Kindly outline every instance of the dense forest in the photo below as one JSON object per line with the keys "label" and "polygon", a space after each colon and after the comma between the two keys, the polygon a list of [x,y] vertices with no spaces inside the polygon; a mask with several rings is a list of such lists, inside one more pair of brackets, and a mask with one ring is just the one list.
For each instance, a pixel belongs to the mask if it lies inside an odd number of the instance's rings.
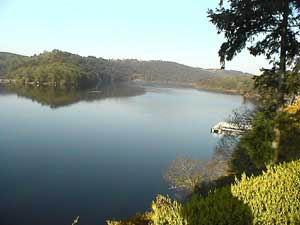
{"label": "dense forest", "polygon": [[[12,57],[7,57],[2,66],[4,73],[2,74],[11,79],[15,79],[19,83],[29,84],[34,83],[42,85],[59,86],[64,86],[85,87],[97,84],[97,82],[106,82],[113,77],[111,77],[106,75],[105,66],[105,60],[92,57],[83,57],[69,53],[56,50],[49,52],[45,52],[41,54],[30,57],[26,57],[15,55]],[[6,55],[2,53],[2,59]]]}
{"label": "dense forest", "polygon": [[57,50],[50,52],[45,52],[39,55],[28,57],[7,53],[0,53],[0,76],[5,76],[11,79],[15,79],[20,83],[30,84],[37,83],[40,85],[84,87],[100,84],[132,80],[139,80],[167,84],[182,84],[210,90],[241,93],[248,92],[252,89],[253,82],[251,75],[236,71],[220,70],[214,70],[195,68],[172,62],[158,61],[119,60],[109,60],[101,58],[91,57],[85,57]]}

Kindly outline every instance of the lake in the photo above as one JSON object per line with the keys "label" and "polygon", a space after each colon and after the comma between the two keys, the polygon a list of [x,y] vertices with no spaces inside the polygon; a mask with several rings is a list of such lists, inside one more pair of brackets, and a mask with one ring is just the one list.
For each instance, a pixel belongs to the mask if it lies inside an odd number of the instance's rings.
{"label": "lake", "polygon": [[210,134],[210,128],[218,122],[225,119],[233,110],[244,104],[242,96],[227,95],[184,88],[167,88],[155,86],[134,87],[130,85],[107,88],[99,93],[77,93],[71,90],[67,93],[35,89],[31,90],[7,90],[2,87],[0,91],[0,104],[1,108],[0,127],[0,223],[4,225],[56,225],[71,224],[75,216],[80,216],[80,224],[92,225],[96,224],[103,225],[107,219],[122,219],[148,209],[157,194],[172,194],[162,176],[164,171],[176,157],[183,156],[206,160],[212,157],[218,138]]}

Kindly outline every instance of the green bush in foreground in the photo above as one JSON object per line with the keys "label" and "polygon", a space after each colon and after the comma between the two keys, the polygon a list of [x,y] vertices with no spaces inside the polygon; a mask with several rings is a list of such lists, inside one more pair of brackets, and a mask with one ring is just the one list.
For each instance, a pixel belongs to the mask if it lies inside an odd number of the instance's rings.
{"label": "green bush in foreground", "polygon": [[172,201],[169,197],[166,197],[159,195],[156,199],[152,204],[152,212],[150,217],[153,225],[166,225],[170,224],[175,225],[186,225],[188,224],[182,215],[182,205],[176,201]]}
{"label": "green bush in foreground", "polygon": [[236,184],[231,187],[232,194],[249,206],[251,210],[254,219],[252,224],[277,225],[282,225],[286,224],[293,225],[300,225],[300,160],[271,167],[259,177],[247,177],[244,175]]}
{"label": "green bush in foreground", "polygon": [[207,197],[198,196],[194,196],[191,200],[186,203],[184,207],[184,215],[187,220],[189,225],[230,225],[228,224],[237,225],[248,225],[252,224],[252,216],[250,208],[241,201],[231,195],[230,187],[225,187],[216,190],[213,192],[209,193]]}
{"label": "green bush in foreground", "polygon": [[183,211],[182,205],[178,202],[167,197],[160,195],[158,195],[151,205],[152,211],[144,214],[138,214],[130,219],[122,221],[107,221],[107,225],[187,225],[187,221],[183,218],[182,213],[182,209]]}
{"label": "green bush in foreground", "polygon": [[131,218],[127,220],[121,221],[107,221],[107,224],[110,225],[146,225],[150,224],[150,215],[149,213],[146,213],[142,214],[138,214]]}
{"label": "green bush in foreground", "polygon": [[132,218],[132,220],[116,222],[109,222],[108,225],[252,225],[300,225],[300,160],[282,164],[276,166],[268,167],[267,171],[261,175],[256,177],[247,177],[243,175],[240,181],[230,187],[224,187],[209,193],[206,197],[199,195],[193,196],[190,200],[183,204],[164,196],[158,196],[152,204],[152,211]]}

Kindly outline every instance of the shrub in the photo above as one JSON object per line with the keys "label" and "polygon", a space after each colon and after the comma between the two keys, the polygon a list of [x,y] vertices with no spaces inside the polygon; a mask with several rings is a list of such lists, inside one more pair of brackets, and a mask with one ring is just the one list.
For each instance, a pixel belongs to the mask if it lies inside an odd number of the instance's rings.
{"label": "shrub", "polygon": [[276,166],[268,167],[266,172],[259,176],[248,177],[244,174],[240,180],[230,187],[223,187],[209,193],[206,197],[199,195],[195,195],[185,203],[183,205],[167,197],[159,195],[153,203],[151,212],[134,217],[130,220],[117,222],[109,222],[108,225],[252,225],[300,225],[300,160],[282,164]]}
{"label": "shrub", "polygon": [[173,187],[174,187],[179,190],[184,190],[188,192],[189,193],[193,192],[196,188],[204,179],[204,163],[198,160],[195,160],[188,158],[179,157],[171,163],[169,167],[166,171],[164,175],[164,179]]}
{"label": "shrub", "polygon": [[121,221],[107,221],[107,224],[110,225],[149,225],[150,223],[150,217],[149,219],[150,214],[149,213],[146,213],[142,214],[138,214],[131,218],[127,220]]}
{"label": "shrub", "polygon": [[152,223],[150,224],[157,225],[187,225],[187,221],[183,218],[182,213],[182,205],[176,201],[172,201],[169,197],[162,196],[160,194],[152,204],[152,212],[150,216],[152,221]]}
{"label": "shrub", "polygon": [[292,114],[296,114],[300,112],[300,98],[298,98],[296,102],[294,104],[287,106],[284,110],[284,111],[289,113]]}
{"label": "shrub", "polygon": [[278,117],[278,126],[281,132],[280,137],[280,145],[279,160],[287,162],[288,161],[296,160],[300,158],[300,147],[299,149],[300,143],[300,110],[295,113],[283,112],[282,111]]}
{"label": "shrub", "polygon": [[186,203],[184,207],[184,215],[189,225],[232,225],[230,224],[239,225],[248,225],[252,224],[252,218],[250,209],[241,201],[234,197],[232,195],[229,187],[225,187],[216,190],[208,194],[208,196],[204,197],[197,195],[191,198],[191,200]]}
{"label": "shrub", "polygon": [[276,225],[284,225],[282,224],[296,225],[300,225],[300,160],[275,166],[269,167],[261,176],[255,177],[246,177],[246,175],[242,176],[241,180],[231,187],[232,194],[249,206],[253,215],[253,224]]}
{"label": "shrub", "polygon": [[107,221],[107,225],[187,225],[186,221],[185,220],[182,215],[182,205],[176,201],[164,196],[160,195],[158,195],[155,200],[155,201],[152,202],[152,211],[147,213],[142,214],[138,214],[135,216],[127,220],[119,221]]}
{"label": "shrub", "polygon": [[242,149],[246,153],[257,168],[265,168],[265,166],[273,162],[275,153],[273,148],[272,143],[275,137],[274,131],[275,121],[269,118],[265,113],[259,112],[254,117],[252,125],[252,129],[245,134],[241,139],[237,147]]}

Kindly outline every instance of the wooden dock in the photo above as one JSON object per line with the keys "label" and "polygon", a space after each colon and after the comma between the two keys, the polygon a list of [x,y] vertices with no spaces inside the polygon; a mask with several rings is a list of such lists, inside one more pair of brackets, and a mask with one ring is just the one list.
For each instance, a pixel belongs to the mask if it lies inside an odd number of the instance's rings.
{"label": "wooden dock", "polygon": [[[23,84],[30,85],[34,85],[38,87],[41,86],[55,86],[56,88],[57,84],[55,81],[54,83],[48,82],[31,81],[26,81],[28,82],[22,82]],[[2,80],[0,77],[0,84],[13,84],[17,82],[17,80],[13,79],[6,79],[2,78]]]}
{"label": "wooden dock", "polygon": [[15,83],[16,81],[17,80],[9,79],[0,79],[0,84],[6,84]]}
{"label": "wooden dock", "polygon": [[245,126],[241,127],[235,124],[230,123],[226,122],[219,122],[219,123],[212,127],[211,129],[211,133],[218,134],[226,134],[239,135],[251,129],[251,126]]}

